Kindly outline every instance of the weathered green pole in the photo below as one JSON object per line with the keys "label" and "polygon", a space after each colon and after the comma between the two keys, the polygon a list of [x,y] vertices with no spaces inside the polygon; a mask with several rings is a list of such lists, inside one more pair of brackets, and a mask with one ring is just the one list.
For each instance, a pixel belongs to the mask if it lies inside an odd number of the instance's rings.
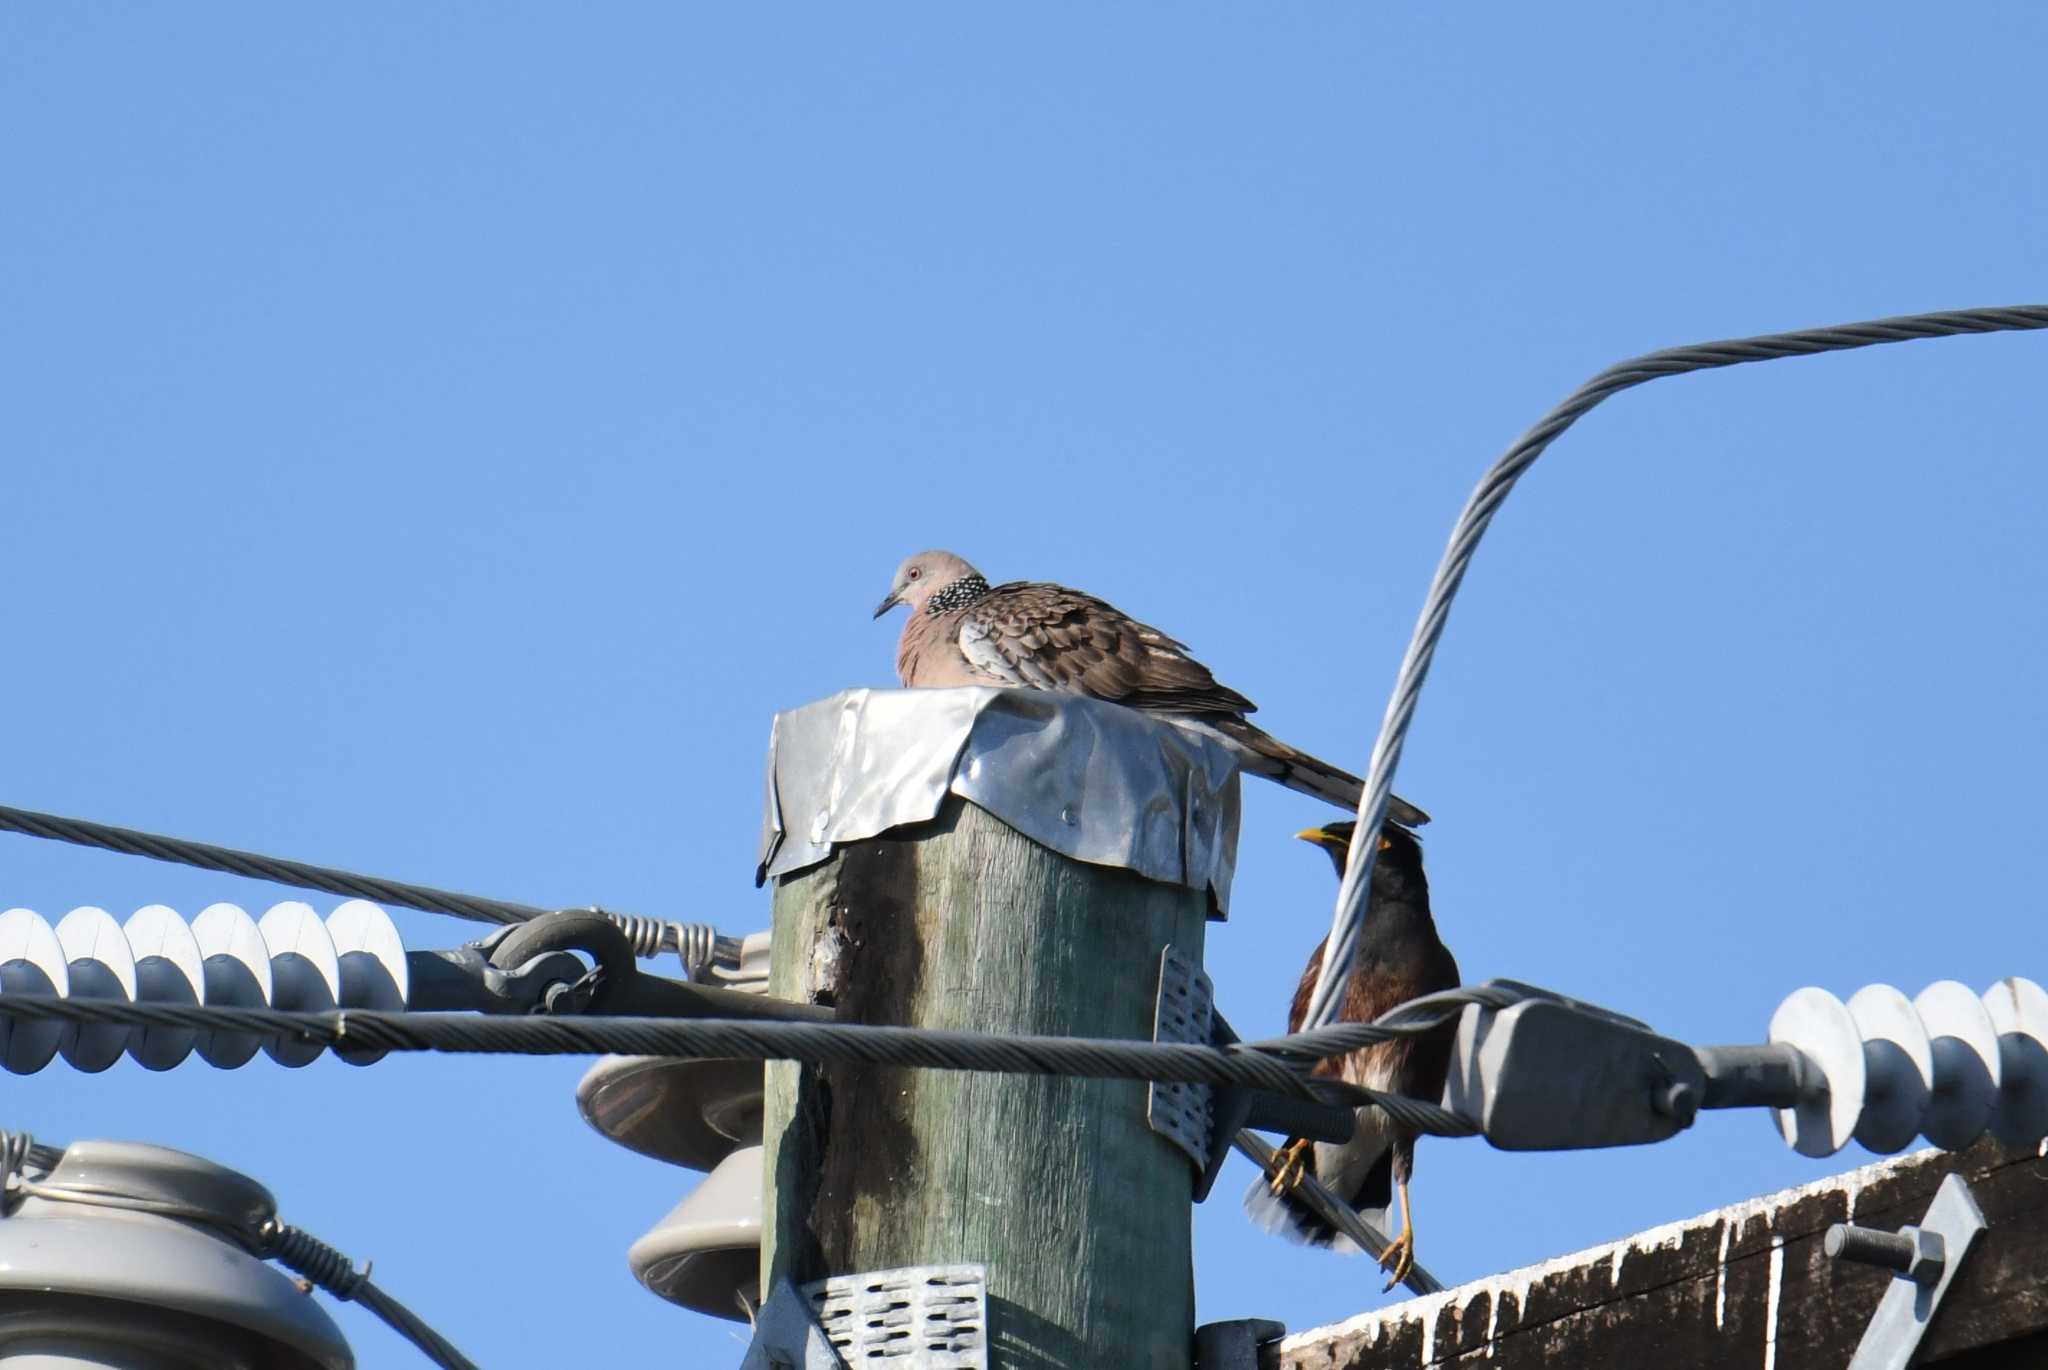
{"label": "weathered green pole", "polygon": [[[973,1262],[987,1267],[990,1366],[1188,1370],[1194,1316],[1190,1232],[1192,1170],[1187,1156],[1148,1127],[1143,1083],[884,1068],[770,1065],[766,1081],[762,1286],[909,1266]],[[1151,880],[1126,869],[1071,859],[1031,840],[978,806],[948,794],[934,818],[834,848],[827,860],[779,878],[774,894],[771,994],[832,1004],[844,1022],[1123,1038],[1150,1038],[1161,948],[1171,942],[1199,963],[1211,897],[1207,889]],[[1227,841],[1235,838],[1234,779]]]}

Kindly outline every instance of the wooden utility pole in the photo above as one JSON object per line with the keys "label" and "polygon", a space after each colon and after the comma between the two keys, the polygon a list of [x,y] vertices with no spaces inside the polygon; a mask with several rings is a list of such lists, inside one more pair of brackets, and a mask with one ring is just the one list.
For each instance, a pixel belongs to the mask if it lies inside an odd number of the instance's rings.
{"label": "wooden utility pole", "polygon": [[[909,1266],[972,1262],[987,1266],[990,1366],[1187,1370],[1192,1336],[1191,1169],[1187,1157],[1146,1124],[1146,1086],[1138,1082],[776,1063],[767,1072],[762,1286]],[[771,994],[834,1005],[841,1022],[1131,1039],[1150,1037],[1161,948],[1171,942],[1199,964],[1210,900],[1206,892],[1070,859],[1036,843],[954,795],[933,820],[839,847],[826,862],[780,878],[775,890]]]}

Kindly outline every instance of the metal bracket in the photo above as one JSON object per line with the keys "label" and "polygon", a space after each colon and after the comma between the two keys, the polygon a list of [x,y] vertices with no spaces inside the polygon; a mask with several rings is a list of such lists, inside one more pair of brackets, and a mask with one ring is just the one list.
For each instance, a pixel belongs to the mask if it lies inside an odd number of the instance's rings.
{"label": "metal bracket", "polygon": [[[1358,1125],[1356,1111],[1348,1106],[1320,1103],[1237,1086],[1226,1086],[1215,1092],[1206,1156],[1194,1186],[1194,1202],[1205,1201],[1236,1141],[1244,1130],[1266,1131],[1323,1142],[1340,1143],[1350,1139]],[[1241,1040],[1223,1014],[1213,1014],[1211,1045],[1228,1046]]]}
{"label": "metal bracket", "polygon": [[1830,1257],[1874,1264],[1893,1270],[1896,1276],[1882,1297],[1849,1364],[1849,1370],[1904,1370],[1911,1362],[1928,1325],[1973,1244],[1987,1224],[1962,1175],[1953,1172],[1944,1179],[1919,1226],[1906,1226],[1894,1234],[1847,1224],[1835,1224],[1825,1233],[1824,1249]]}
{"label": "metal bracket", "polygon": [[581,959],[565,951],[545,951],[508,968],[499,966],[491,958],[514,929],[508,925],[481,939],[452,949],[411,951],[405,955],[409,980],[408,1009],[427,1011],[473,1010],[487,1013],[522,1015],[540,1011],[550,988],[575,983],[586,971]]}
{"label": "metal bracket", "polygon": [[771,1295],[756,1314],[753,1339],[742,1361],[740,1370],[849,1370],[822,1325],[814,1318],[810,1302],[785,1278],[778,1281]]}
{"label": "metal bracket", "polygon": [[1445,1099],[1448,1108],[1480,1122],[1488,1142],[1505,1150],[1544,1150],[1633,1145],[1665,1140],[1691,1124],[1706,1082],[1692,1047],[1650,1032],[1631,1020],[1556,996],[1532,994],[1504,1009],[1468,1005],[1459,1021]]}
{"label": "metal bracket", "polygon": [[[1213,987],[1205,972],[1170,942],[1161,949],[1153,1033],[1154,1041],[1206,1044],[1211,1041],[1214,1016]],[[1197,1168],[1206,1166],[1215,1108],[1214,1092],[1207,1084],[1153,1081],[1147,1089],[1147,1121],[1151,1128],[1185,1152]]]}
{"label": "metal bracket", "polygon": [[1258,1370],[1258,1351],[1260,1347],[1279,1340],[1286,1335],[1285,1325],[1274,1320],[1252,1318],[1216,1322],[1202,1325],[1195,1330],[1193,1370]]}
{"label": "metal bracket", "polygon": [[[1354,1110],[1240,1087],[1213,1088],[1202,1084],[1153,1082],[1148,1088],[1147,1124],[1186,1153],[1197,1170],[1192,1197],[1198,1204],[1207,1198],[1238,1133],[1246,1127],[1336,1143],[1350,1138],[1356,1126]],[[1170,943],[1162,949],[1154,1022],[1154,1040],[1229,1045],[1240,1040],[1229,1024],[1214,1008],[1210,977]]]}
{"label": "metal bracket", "polygon": [[836,1352],[834,1363],[854,1367],[886,1365],[891,1370],[988,1370],[986,1267],[977,1263],[911,1267],[830,1278],[802,1286],[808,1309]]}
{"label": "metal bracket", "polygon": [[[586,1012],[678,1018],[695,1017],[790,1021],[830,1021],[830,1008],[786,1001],[755,993],[669,979],[640,971],[628,932],[608,916],[595,910],[573,909],[552,912],[495,931],[482,939],[452,950],[411,952],[406,956],[411,989],[408,1007],[418,1010],[471,1010],[509,1014]],[[594,972],[585,966],[584,955],[596,964]]]}

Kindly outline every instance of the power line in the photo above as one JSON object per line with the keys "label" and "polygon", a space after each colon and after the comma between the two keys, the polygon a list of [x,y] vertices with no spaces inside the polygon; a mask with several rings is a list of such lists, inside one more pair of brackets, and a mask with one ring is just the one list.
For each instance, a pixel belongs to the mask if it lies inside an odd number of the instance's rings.
{"label": "power line", "polygon": [[[1477,1136],[1478,1124],[1434,1103],[1305,1074],[1282,1056],[1311,1060],[1291,1037],[1216,1048],[1197,1044],[1090,1039],[831,1023],[594,1016],[512,1017],[346,1010],[316,1013],[22,995],[0,995],[0,1016],[21,1020],[242,1033],[320,1045],[380,1051],[531,1055],[610,1054],[782,1060],[1246,1086],[1292,1097],[1349,1106],[1374,1105],[1416,1131],[1445,1136]],[[1312,1040],[1314,1053],[1332,1055],[1442,1027],[1472,1002],[1498,1006],[1513,999],[1494,987],[1435,994],[1394,1023],[1346,1024],[1320,1032]]]}
{"label": "power line", "polygon": [[300,1229],[272,1220],[261,1229],[259,1249],[269,1258],[290,1269],[338,1299],[359,1303],[444,1370],[478,1370],[477,1366],[430,1325],[370,1279],[368,1268],[359,1269],[341,1252]]}
{"label": "power line", "polygon": [[[1663,377],[1742,364],[1928,338],[2048,328],[2048,305],[2023,305],[1918,314],[1802,331],[1691,345],[1650,353],[1611,366],[1583,384],[1512,445],[1483,476],[1459,517],[1429,589],[1377,736],[1357,814],[1359,832],[1377,832],[1385,817],[1393,780],[1418,701],[1453,601],[1485,531],[1518,480],[1551,443],[1583,415],[1613,394]],[[1353,843],[1350,865],[1341,884],[1319,976],[1303,1023],[1313,1028],[1335,1021],[1361,938],[1377,843]]]}
{"label": "power line", "polygon": [[[466,894],[90,821],[0,805],[0,830],[346,896],[504,926],[525,923],[553,909]],[[664,951],[676,951],[695,979],[713,962],[736,966],[741,953],[740,943],[705,924],[675,922],[597,910],[625,929],[637,955],[648,958]]]}

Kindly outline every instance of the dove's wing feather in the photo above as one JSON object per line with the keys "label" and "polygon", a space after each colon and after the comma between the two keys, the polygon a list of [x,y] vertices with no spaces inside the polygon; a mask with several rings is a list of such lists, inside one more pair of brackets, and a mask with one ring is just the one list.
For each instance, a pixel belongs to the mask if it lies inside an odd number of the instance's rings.
{"label": "dove's wing feather", "polygon": [[1079,694],[1159,712],[1244,714],[1255,707],[1244,696],[1219,684],[1207,668],[1187,654],[1186,646],[1156,629],[1132,619],[1100,599],[1051,583],[1016,582],[996,587],[960,612],[959,650],[975,669],[995,679],[1033,688]]}

